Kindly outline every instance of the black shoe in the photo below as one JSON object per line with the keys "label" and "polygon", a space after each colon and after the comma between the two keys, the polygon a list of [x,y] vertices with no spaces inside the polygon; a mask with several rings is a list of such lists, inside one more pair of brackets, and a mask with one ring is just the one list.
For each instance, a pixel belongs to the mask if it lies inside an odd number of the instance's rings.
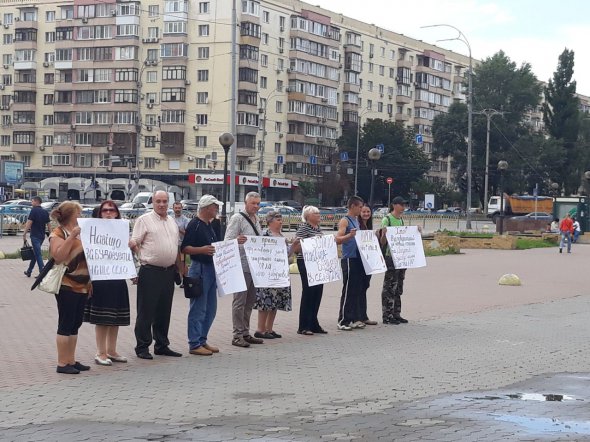
{"label": "black shoe", "polygon": [[137,357],[143,359],[149,360],[153,359],[153,356],[147,350],[142,352],[137,353]]}
{"label": "black shoe", "polygon": [[175,274],[175,278],[174,278],[176,285],[182,286],[182,275],[181,277],[180,273],[176,272]]}
{"label": "black shoe", "polygon": [[399,316],[395,318],[399,323],[404,324],[408,323],[408,320],[400,316]]}
{"label": "black shoe", "polygon": [[322,328],[318,328],[320,329],[316,329],[312,330],[313,333],[322,334],[328,334],[328,332]]}
{"label": "black shoe", "polygon": [[385,320],[383,320],[383,324],[387,324],[398,325],[400,324],[400,321],[398,319],[394,318],[393,319]]}
{"label": "black shoe", "polygon": [[57,366],[56,372],[58,373],[67,374],[78,374],[81,372],[73,366],[71,365],[67,365],[65,366]]}
{"label": "black shoe", "polygon": [[245,335],[247,336],[243,336],[243,340],[248,343],[251,344],[263,344],[263,339],[256,338],[249,335]]}
{"label": "black shoe", "polygon": [[160,350],[156,350],[153,352],[157,355],[167,356],[174,357],[182,357],[182,354],[174,351],[167,347],[164,348]]}
{"label": "black shoe", "polygon": [[80,371],[86,371],[90,370],[90,366],[89,366],[82,364],[78,361],[76,361],[72,366],[76,369]]}
{"label": "black shoe", "polygon": [[273,335],[274,338],[282,338],[282,335],[279,334],[274,331],[271,331],[270,334]]}
{"label": "black shoe", "polygon": [[271,333],[264,332],[262,333],[257,331],[257,332],[254,333],[254,337],[256,338],[267,339],[275,339],[275,336]]}
{"label": "black shoe", "polygon": [[24,273],[27,277],[31,277],[31,272],[27,271],[24,271]]}

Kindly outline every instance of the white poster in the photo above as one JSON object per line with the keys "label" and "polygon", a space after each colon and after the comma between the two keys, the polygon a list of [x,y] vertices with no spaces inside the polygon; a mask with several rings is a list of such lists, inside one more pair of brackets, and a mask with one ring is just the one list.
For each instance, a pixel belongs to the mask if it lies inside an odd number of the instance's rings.
{"label": "white poster", "polygon": [[416,268],[426,266],[426,262],[421,235],[416,226],[399,226],[397,227],[387,227],[387,239],[391,252],[395,268],[399,269]]}
{"label": "white poster", "polygon": [[253,281],[255,287],[260,288],[269,288],[290,287],[289,266],[286,241],[284,237],[260,236],[247,236],[247,240],[244,244],[244,248],[248,262]]}
{"label": "white poster", "polygon": [[226,295],[243,291],[247,289],[242,267],[237,239],[232,240],[216,242],[212,244],[215,248],[215,252],[213,256],[213,260],[216,274],[218,292],[220,296]]}
{"label": "white poster", "polygon": [[132,252],[128,246],[129,238],[129,220],[119,219],[78,218],[78,223],[81,229],[80,238],[82,242],[90,276],[91,281],[129,279],[137,276],[133,259]]}
{"label": "white poster", "polygon": [[334,235],[329,235],[325,236],[317,236],[301,240],[302,252],[306,267],[308,281],[308,285],[311,286],[337,281],[342,279],[342,274]]}
{"label": "white poster", "polygon": [[355,237],[354,236],[366,275],[371,275],[386,272],[387,268],[385,262],[379,243],[379,241],[374,231],[370,230],[357,230]]}

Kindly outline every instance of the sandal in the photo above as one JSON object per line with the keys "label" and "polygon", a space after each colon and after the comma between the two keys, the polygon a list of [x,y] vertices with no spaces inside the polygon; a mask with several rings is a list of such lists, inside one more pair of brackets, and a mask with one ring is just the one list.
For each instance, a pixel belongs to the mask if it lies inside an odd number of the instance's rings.
{"label": "sandal", "polygon": [[315,334],[312,331],[308,330],[300,330],[302,331],[297,331],[298,335],[299,334],[310,336]]}

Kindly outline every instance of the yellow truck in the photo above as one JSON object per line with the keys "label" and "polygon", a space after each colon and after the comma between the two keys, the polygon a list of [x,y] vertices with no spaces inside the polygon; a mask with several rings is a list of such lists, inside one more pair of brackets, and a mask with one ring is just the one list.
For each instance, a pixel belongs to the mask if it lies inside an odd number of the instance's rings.
{"label": "yellow truck", "polygon": [[[551,215],[553,212],[553,197],[541,196],[536,197],[532,196],[521,196],[504,194],[504,211],[505,217],[509,217],[528,214],[534,212],[543,212]],[[500,196],[492,196],[489,201],[488,206],[488,212],[487,216],[495,223],[501,213],[500,208],[501,199]]]}

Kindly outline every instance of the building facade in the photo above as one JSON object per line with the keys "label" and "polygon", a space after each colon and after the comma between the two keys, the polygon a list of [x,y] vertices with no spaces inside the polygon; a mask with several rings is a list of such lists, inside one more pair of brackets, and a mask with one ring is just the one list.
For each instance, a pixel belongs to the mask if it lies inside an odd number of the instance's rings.
{"label": "building facade", "polygon": [[[343,127],[360,125],[369,117],[401,122],[423,135],[422,149],[432,154],[432,120],[456,100],[464,100],[463,81],[467,71],[468,57],[298,1],[278,0],[237,0],[236,46],[232,45],[232,0],[194,1],[168,0],[121,1],[111,0],[32,0],[25,2],[4,0],[0,6],[3,38],[0,90],[0,156],[25,162],[25,181],[36,182],[48,177],[127,178],[134,190],[141,191],[140,178],[157,180],[183,188],[182,197],[195,199],[206,193],[222,196],[224,152],[217,139],[222,132],[234,132],[236,155],[236,199],[261,186],[268,200],[292,198],[299,181],[318,179],[339,160],[336,142]],[[449,158],[434,158],[430,179],[451,183],[452,164]],[[232,66],[236,68],[235,94],[232,85]],[[236,62],[231,59],[234,46]]]}

